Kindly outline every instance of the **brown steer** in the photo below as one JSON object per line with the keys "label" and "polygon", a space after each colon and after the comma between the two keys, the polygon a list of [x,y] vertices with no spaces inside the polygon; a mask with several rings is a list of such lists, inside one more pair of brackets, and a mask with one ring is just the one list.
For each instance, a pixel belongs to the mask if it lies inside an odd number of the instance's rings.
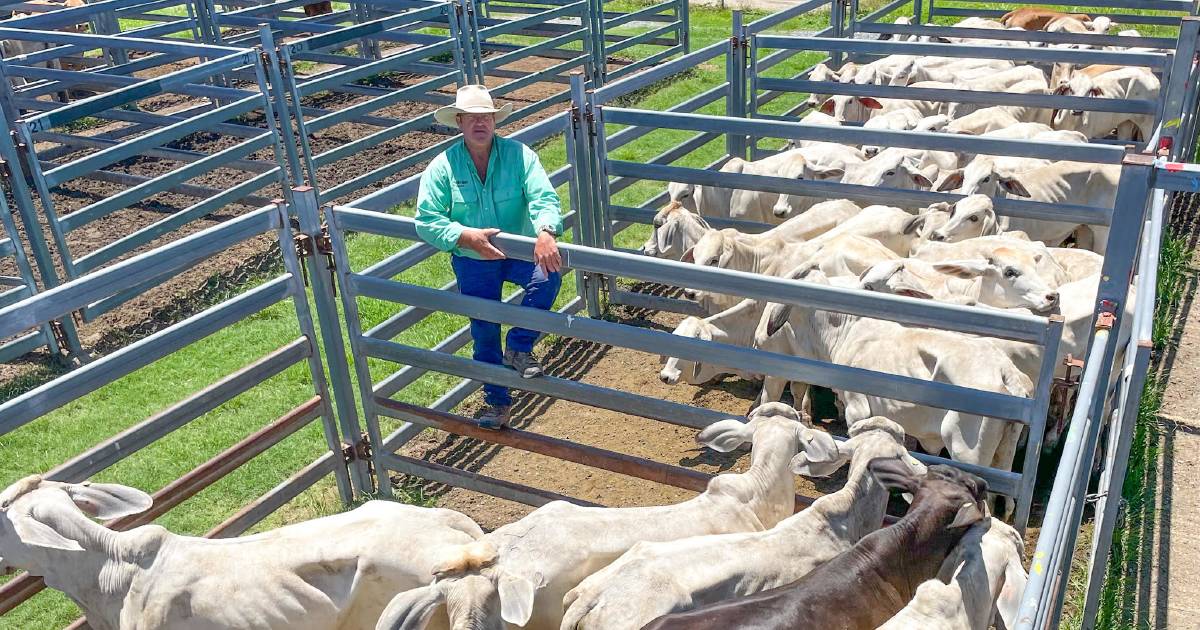
{"label": "brown steer", "polygon": [[1090,15],[1082,14],[1070,14],[1043,8],[1029,7],[1022,7],[1005,14],[999,20],[1005,27],[1018,27],[1028,30],[1042,30],[1052,21],[1059,18],[1068,17],[1086,23],[1091,21]]}

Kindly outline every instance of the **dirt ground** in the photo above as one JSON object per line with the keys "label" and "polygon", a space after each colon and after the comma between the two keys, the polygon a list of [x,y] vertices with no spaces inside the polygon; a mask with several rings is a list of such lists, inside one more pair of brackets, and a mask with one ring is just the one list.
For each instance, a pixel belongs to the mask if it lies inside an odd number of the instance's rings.
{"label": "dirt ground", "polygon": [[[608,506],[636,506],[670,504],[696,496],[694,492],[440,432],[428,429],[401,450],[402,454],[457,467]],[[695,440],[697,430],[528,393],[515,394],[512,425],[521,429],[709,473],[745,470],[749,464],[749,452],[722,454],[699,446]],[[732,377],[702,386],[664,384],[658,377],[658,357],[631,350],[576,340],[565,340],[547,349],[543,358],[547,374],[729,413],[731,417],[743,417],[759,389],[754,384]],[[420,482],[402,475],[395,477],[400,486],[416,483],[441,506],[465,512],[487,530],[511,522],[533,510],[528,506],[461,489]],[[614,311],[617,321],[658,330],[672,331],[682,316],[618,307]],[[840,474],[817,484],[797,476],[796,492],[813,497],[840,488],[845,479]],[[470,401],[459,412],[469,416],[476,405]],[[845,432],[841,425],[829,425],[836,431]]]}

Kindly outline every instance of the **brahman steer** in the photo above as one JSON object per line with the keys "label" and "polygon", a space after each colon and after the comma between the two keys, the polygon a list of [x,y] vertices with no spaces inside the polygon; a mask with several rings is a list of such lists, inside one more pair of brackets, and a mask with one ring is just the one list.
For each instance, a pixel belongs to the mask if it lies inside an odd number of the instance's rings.
{"label": "brahman steer", "polygon": [[155,524],[126,531],[113,531],[87,517],[110,519],[143,512],[153,504],[149,495],[121,485],[58,483],[32,475],[10,486],[0,496],[0,574],[15,566],[44,577],[47,585],[65,592],[86,614],[89,625],[96,630],[214,630],[240,627],[267,630],[356,630],[372,627],[394,593],[427,584],[442,553],[481,537],[483,533],[474,521],[457,512],[373,500],[354,510],[246,537],[218,540],[178,536]]}
{"label": "brahman steer", "polygon": [[988,516],[985,499],[987,484],[982,479],[949,466],[930,466],[924,475],[914,474],[908,465],[894,458],[870,461],[869,468],[883,486],[913,495],[913,501],[906,515],[899,522],[869,534],[852,547],[791,584],[746,597],[661,617],[646,626],[646,630],[724,630],[732,627],[747,630],[779,630],[799,628],[818,628],[822,630],[873,630],[900,611],[913,598],[917,585],[936,576],[949,552],[958,544],[970,526]]}
{"label": "brahman steer", "polygon": [[[1082,97],[1157,101],[1161,82],[1146,69],[1138,67],[1125,67],[1093,76],[1085,72],[1074,73],[1067,85],[1058,89],[1057,93],[1069,94]],[[1149,139],[1154,129],[1154,116],[1150,114],[1138,114],[1076,110],[1057,110],[1053,118],[1056,128],[1080,131],[1090,138],[1105,138],[1115,129],[1117,139],[1141,142]]]}
{"label": "brahman steer", "polygon": [[452,551],[434,573],[438,578],[434,584],[399,594],[380,619],[377,630],[422,629],[445,604],[453,628],[503,628],[503,622],[537,630],[558,628],[563,615],[562,602],[567,592],[641,541],[668,541],[692,536],[768,529],[794,512],[794,479],[788,464],[807,442],[808,429],[794,409],[778,403],[762,407],[745,423],[732,419],[715,422],[699,434],[698,441],[724,453],[752,440],[751,467],[744,473],[719,475],[711,480],[705,493],[676,505],[628,508],[582,507],[561,501],[550,502],[518,521],[498,528],[478,541]]}
{"label": "brahman steer", "polygon": [[679,202],[671,202],[656,213],[652,223],[652,233],[640,250],[642,254],[661,258],[677,260],[705,234],[712,229],[703,217],[688,210]]}
{"label": "brahman steer", "polygon": [[889,493],[866,468],[869,461],[886,458],[904,462],[919,475],[925,468],[905,451],[903,428],[886,418],[874,417],[853,425],[848,441],[839,444],[827,434],[813,431],[804,451],[793,460],[794,473],[824,478],[850,462],[848,478],[842,489],[817,499],[812,505],[764,532],[704,536],[663,543],[639,543],[615,562],[586,579],[566,596],[564,618],[560,630],[635,630],[660,616],[751,594],[791,583],[854,545],[867,534],[878,529],[883,520]]}
{"label": "brahman steer", "polygon": [[1091,23],[1091,17],[1085,14],[1073,14],[1037,7],[1022,7],[1004,14],[1000,19],[1000,23],[1007,27],[1018,27],[1028,30],[1042,30],[1051,22],[1057,19],[1067,17],[1086,23]]}
{"label": "brahman steer", "polygon": [[[905,376],[923,381],[934,381],[1020,397],[1031,397],[1034,388],[1031,379],[1019,370],[1005,352],[986,339],[948,331],[911,327],[896,323],[796,305],[768,304],[755,334],[756,343],[765,342],[790,322],[794,343],[790,354],[838,365]],[[845,390],[835,392],[844,403],[846,425],[880,414],[897,422],[931,454],[947,448],[953,460],[1010,471],[1022,425],[999,419],[927,407],[908,402]],[[790,277],[824,285],[829,281],[822,272],[801,267]]]}

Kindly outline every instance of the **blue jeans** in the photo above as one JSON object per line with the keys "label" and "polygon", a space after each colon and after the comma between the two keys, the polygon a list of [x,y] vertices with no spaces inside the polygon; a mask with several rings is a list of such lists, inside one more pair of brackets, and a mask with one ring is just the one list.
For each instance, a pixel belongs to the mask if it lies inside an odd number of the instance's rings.
{"label": "blue jeans", "polygon": [[[557,297],[561,284],[561,276],[557,272],[547,274],[543,268],[531,262],[513,259],[483,260],[451,255],[451,266],[456,276],[460,294],[500,301],[502,294],[502,286],[506,281],[524,288],[525,293],[520,305],[549,311]],[[501,327],[499,323],[470,319],[470,328],[473,340],[475,360],[498,365],[502,364],[503,354],[500,335]],[[530,352],[540,332],[513,327],[507,333],[506,348],[518,352]],[[490,405],[509,405],[512,401],[508,388],[499,385],[484,384],[485,400]]]}

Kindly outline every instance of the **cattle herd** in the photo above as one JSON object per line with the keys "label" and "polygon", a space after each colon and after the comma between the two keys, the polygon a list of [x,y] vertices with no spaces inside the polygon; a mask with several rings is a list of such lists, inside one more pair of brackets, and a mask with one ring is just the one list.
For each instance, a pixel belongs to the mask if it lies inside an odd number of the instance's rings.
{"label": "cattle herd", "polygon": [[[155,524],[119,532],[98,523],[148,510],[152,498],[127,486],[26,477],[0,493],[0,573],[26,569],[76,601],[95,630],[524,628],[621,630],[643,628],[979,629],[1013,627],[1026,578],[1023,538],[991,510],[985,481],[949,466],[924,466],[905,450],[908,435],[930,454],[945,451],[956,461],[1011,470],[1023,425],[845,391],[836,392],[850,435],[844,442],[811,425],[806,385],[665,356],[661,380],[699,384],[727,374],[764,381],[749,417],[716,422],[699,433],[697,441],[722,453],[750,444],[752,462],[744,472],[717,475],[697,497],[675,505],[628,508],[583,507],[557,500],[489,533],[457,511],[374,501],[348,512],[227,541],[178,536]],[[887,147],[800,142],[754,163],[732,158],[721,171],[962,193],[957,203],[905,208],[671,183],[671,201],[656,214],[644,254],[702,265],[991,309],[1060,314],[1066,322],[1059,354],[1081,356],[1088,337],[1107,234],[1095,226],[998,217],[992,200],[1004,194],[1044,202],[1112,206],[1120,167]],[[1018,396],[1031,396],[1041,363],[1038,348],[1024,344],[686,289],[711,316],[684,318],[675,334]],[[1144,116],[814,94],[809,123],[1073,142],[1109,137],[1133,141],[1149,138],[1153,120]],[[1139,68],[1022,65],[1000,61],[892,55],[864,65],[817,66],[814,80],[1152,100],[1160,87],[1153,73]],[[1020,9],[996,22],[971,18],[961,26],[1105,32],[1108,21],[1038,9]],[[827,477],[847,466],[845,485],[795,514],[794,475]],[[728,217],[774,224],[759,235],[710,227],[705,217]],[[893,493],[910,504],[899,519],[885,514]],[[789,386],[798,410],[779,400]]]}

